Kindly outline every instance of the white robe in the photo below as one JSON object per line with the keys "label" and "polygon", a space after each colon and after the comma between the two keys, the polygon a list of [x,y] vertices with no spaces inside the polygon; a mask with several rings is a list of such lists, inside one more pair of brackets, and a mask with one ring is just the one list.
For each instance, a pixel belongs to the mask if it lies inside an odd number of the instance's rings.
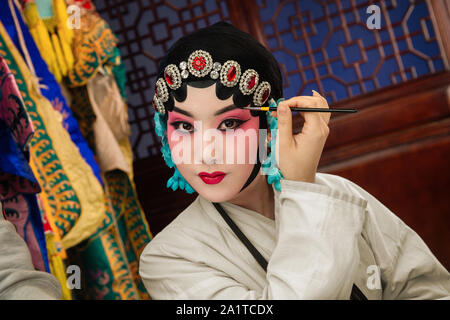
{"label": "white robe", "polygon": [[212,203],[200,196],[149,243],[140,257],[139,272],[150,295],[154,299],[349,299],[354,282],[368,299],[427,299],[448,298],[450,294],[450,275],[430,251],[419,236],[379,201],[353,182],[336,175],[317,173],[315,183],[281,180],[281,192],[275,191],[275,221],[258,213],[230,203],[220,203],[227,213],[268,262],[267,274],[261,267],[223,219]]}
{"label": "white robe", "polygon": [[50,273],[35,270],[32,261],[29,250],[25,242],[16,231],[15,226],[4,218],[2,205],[0,201],[0,300],[46,300],[61,299],[62,294],[60,285],[57,279]]}

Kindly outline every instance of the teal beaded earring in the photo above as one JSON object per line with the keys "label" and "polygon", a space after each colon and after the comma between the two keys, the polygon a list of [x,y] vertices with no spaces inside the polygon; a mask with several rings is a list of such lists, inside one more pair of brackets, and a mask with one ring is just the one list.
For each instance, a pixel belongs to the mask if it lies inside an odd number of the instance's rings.
{"label": "teal beaded earring", "polygon": [[[155,112],[154,116],[155,128],[156,133],[161,139],[161,145],[162,143],[161,151],[166,164],[171,168],[175,167],[175,171],[172,177],[168,181],[166,186],[174,191],[178,189],[184,190],[189,194],[196,192],[188,183],[180,173],[176,167],[173,161],[168,143],[167,132],[167,116],[162,114],[159,112]],[[270,152],[262,164],[262,169],[264,174],[267,175],[267,180],[269,184],[273,184],[277,191],[281,191],[281,187],[280,180],[284,178],[282,174],[277,167],[275,155],[275,150],[277,127],[277,119],[271,116],[269,110],[266,114],[269,128],[271,131]],[[285,99],[281,98],[276,102],[272,99],[268,102],[270,107],[276,106]]]}
{"label": "teal beaded earring", "polygon": [[[268,184],[273,184],[276,190],[280,192],[281,190],[281,185],[280,181],[284,178],[281,172],[277,166],[275,154],[276,138],[278,125],[277,124],[277,118],[271,116],[271,111],[267,111],[266,114],[268,124],[271,134],[270,148],[271,152],[267,157],[262,164],[262,169],[264,174],[268,176],[267,179]],[[281,98],[276,101],[272,98],[269,102],[269,107],[277,107],[280,102],[284,100],[284,98]]]}
{"label": "teal beaded earring", "polygon": [[164,115],[156,111],[154,115],[155,129],[156,133],[161,139],[162,146],[161,151],[164,159],[167,165],[171,168],[175,167],[175,171],[173,175],[167,182],[166,188],[170,188],[174,191],[178,189],[184,190],[189,194],[196,192],[188,183],[180,173],[176,167],[171,156],[167,135],[167,116]]}

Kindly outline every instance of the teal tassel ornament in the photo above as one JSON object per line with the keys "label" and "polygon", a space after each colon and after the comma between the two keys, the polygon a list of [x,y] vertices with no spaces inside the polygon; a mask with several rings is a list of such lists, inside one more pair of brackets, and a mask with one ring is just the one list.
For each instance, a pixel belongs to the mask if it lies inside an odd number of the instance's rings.
{"label": "teal tassel ornament", "polygon": [[164,159],[167,165],[171,168],[175,167],[175,171],[173,175],[167,182],[166,186],[174,191],[178,189],[184,190],[189,194],[196,192],[187,182],[178,170],[175,165],[172,158],[168,142],[167,134],[167,117],[158,112],[155,112],[154,116],[155,130],[156,134],[161,138],[161,145],[162,143],[161,151]]}
{"label": "teal tassel ornament", "polygon": [[[271,132],[271,136],[270,147],[271,151],[263,162],[262,167],[263,172],[267,175],[267,180],[268,184],[273,184],[276,190],[280,192],[281,190],[281,179],[284,179],[284,177],[280,171],[277,166],[275,154],[276,142],[277,129],[278,127],[277,122],[277,118],[271,116],[271,111],[267,111],[266,114],[267,119],[269,128]],[[280,102],[284,100],[284,98],[281,98],[276,101],[272,98],[269,102],[269,107],[277,107]]]}

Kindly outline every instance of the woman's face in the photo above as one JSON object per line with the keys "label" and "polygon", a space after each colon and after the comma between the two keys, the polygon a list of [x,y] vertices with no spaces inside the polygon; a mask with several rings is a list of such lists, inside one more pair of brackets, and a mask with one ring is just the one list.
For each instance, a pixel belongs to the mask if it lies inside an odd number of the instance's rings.
{"label": "woman's face", "polygon": [[219,100],[215,94],[216,84],[206,88],[197,88],[187,85],[187,99],[182,102],[175,101],[174,110],[168,113],[167,132],[169,145],[173,159],[179,171],[189,184],[203,197],[213,202],[229,201],[237,195],[249,177],[256,161],[258,141],[259,118],[251,115],[249,110],[240,109],[235,107],[231,97],[226,100]]}

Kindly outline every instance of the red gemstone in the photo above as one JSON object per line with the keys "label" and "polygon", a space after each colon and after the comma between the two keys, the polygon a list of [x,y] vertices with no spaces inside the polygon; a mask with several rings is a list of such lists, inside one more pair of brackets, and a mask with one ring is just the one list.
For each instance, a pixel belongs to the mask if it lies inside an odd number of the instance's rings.
{"label": "red gemstone", "polygon": [[262,97],[262,102],[265,102],[267,99],[270,93],[270,89],[266,89],[263,94]]}
{"label": "red gemstone", "polygon": [[166,72],[165,75],[165,79],[168,84],[171,85],[173,84],[173,79],[171,75]]}
{"label": "red gemstone", "polygon": [[256,82],[256,75],[253,75],[249,81],[248,84],[247,88],[250,90],[255,86]]}
{"label": "red gemstone", "polygon": [[206,61],[204,57],[198,56],[194,58],[192,64],[193,68],[198,71],[203,69],[206,65]]}
{"label": "red gemstone", "polygon": [[236,68],[235,66],[231,66],[228,71],[227,76],[228,81],[231,82],[235,79],[236,73]]}

